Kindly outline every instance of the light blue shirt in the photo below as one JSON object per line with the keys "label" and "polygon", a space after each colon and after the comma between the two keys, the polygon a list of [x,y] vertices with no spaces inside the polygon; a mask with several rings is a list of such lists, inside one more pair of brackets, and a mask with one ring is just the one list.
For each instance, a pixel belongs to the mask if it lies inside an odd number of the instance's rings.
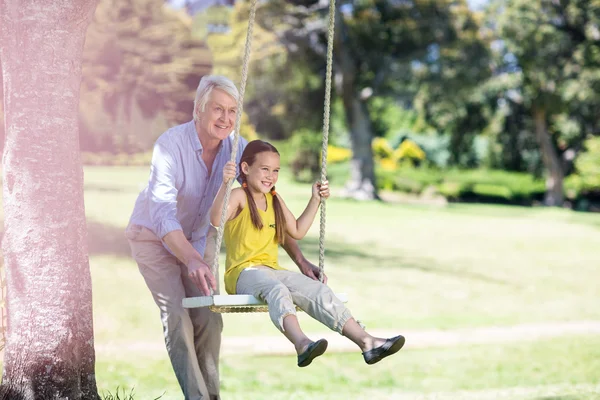
{"label": "light blue shirt", "polygon": [[[222,182],[223,167],[231,158],[233,135],[222,141],[214,161],[210,176],[202,157],[203,150],[193,121],[183,124],[169,129],[158,138],[154,146],[148,185],[142,191],[137,198],[129,224],[141,225],[149,229],[161,239],[167,234],[175,230],[182,230],[185,236],[203,257],[210,220],[210,209]],[[240,137],[238,144],[237,165],[247,141]]]}

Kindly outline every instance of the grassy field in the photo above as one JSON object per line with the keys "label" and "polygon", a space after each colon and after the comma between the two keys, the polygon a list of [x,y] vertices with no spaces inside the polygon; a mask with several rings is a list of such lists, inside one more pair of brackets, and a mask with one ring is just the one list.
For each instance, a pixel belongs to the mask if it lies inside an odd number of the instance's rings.
{"label": "grassy field", "polygon": [[[348,293],[350,310],[370,329],[451,329],[497,325],[506,326],[529,322],[600,320],[598,285],[600,278],[600,215],[575,213],[567,210],[452,204],[445,207],[408,206],[399,204],[363,203],[335,199],[336,186],[327,207],[326,271],[334,291]],[[223,399],[338,399],[457,398],[600,399],[600,338],[587,336],[518,343],[410,350],[376,366],[367,368],[359,354],[327,354],[308,369],[298,370],[293,356],[224,356],[222,360]],[[136,399],[177,399],[182,398],[164,349],[158,311],[131,257],[123,233],[135,200],[148,177],[148,168],[92,168],[85,168],[85,194],[93,281],[98,383],[101,391],[135,388]],[[258,337],[278,334],[265,313],[248,315],[225,315],[225,336],[253,335]],[[311,194],[309,186],[296,184],[283,177],[277,187],[293,211],[300,212]],[[318,255],[318,221],[301,245],[306,255],[316,263]],[[308,332],[322,332],[326,329],[302,314],[301,322]],[[293,270],[294,266],[282,251],[281,263]]]}

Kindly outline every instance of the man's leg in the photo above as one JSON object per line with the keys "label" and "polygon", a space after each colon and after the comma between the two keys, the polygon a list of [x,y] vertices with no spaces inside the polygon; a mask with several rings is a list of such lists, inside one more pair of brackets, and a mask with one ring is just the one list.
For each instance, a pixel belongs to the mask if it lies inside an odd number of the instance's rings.
{"label": "man's leg", "polygon": [[[194,331],[194,339],[196,356],[200,370],[207,387],[211,400],[218,400],[220,391],[219,362],[221,339],[223,324],[221,314],[212,312],[206,307],[188,309]],[[186,297],[193,297],[202,296],[199,290],[189,277],[186,266],[181,264],[181,279],[184,285]]]}
{"label": "man's leg", "polygon": [[142,228],[133,240],[128,236],[133,255],[160,311],[167,350],[176,376],[182,389],[186,400],[210,400],[208,390],[199,366],[194,343],[194,328],[188,311],[182,307],[182,300],[186,294],[181,274],[182,274],[181,266],[177,259],[166,250],[159,239],[148,229]]}

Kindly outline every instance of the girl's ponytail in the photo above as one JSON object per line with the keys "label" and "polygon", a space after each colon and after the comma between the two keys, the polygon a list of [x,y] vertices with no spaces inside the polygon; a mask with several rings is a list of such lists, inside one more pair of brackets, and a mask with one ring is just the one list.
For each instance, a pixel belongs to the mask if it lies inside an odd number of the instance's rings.
{"label": "girl's ponytail", "polygon": [[273,207],[275,214],[276,239],[279,244],[284,244],[285,240],[285,219],[282,207],[277,194],[274,187],[270,190],[273,197]]}
{"label": "girl's ponytail", "polygon": [[252,223],[257,230],[261,230],[263,228],[263,224],[262,219],[259,213],[255,202],[253,197],[250,192],[250,191],[246,182],[246,178],[245,174],[241,171],[242,187],[246,195],[250,214]]}

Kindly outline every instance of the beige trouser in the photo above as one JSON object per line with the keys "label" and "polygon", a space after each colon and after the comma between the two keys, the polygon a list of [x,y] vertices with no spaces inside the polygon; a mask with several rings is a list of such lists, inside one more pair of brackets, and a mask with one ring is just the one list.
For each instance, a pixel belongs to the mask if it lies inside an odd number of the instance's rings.
{"label": "beige trouser", "polygon": [[192,282],[188,275],[187,267],[166,250],[159,238],[148,229],[137,225],[130,225],[125,232],[129,241],[133,256],[160,311],[166,346],[173,368],[186,400],[212,400],[219,399],[219,372],[218,367],[222,328],[222,316],[212,312],[206,308],[198,308],[186,309],[181,306],[183,297],[202,296],[199,290]]}
{"label": "beige trouser", "polygon": [[277,328],[283,331],[283,319],[287,316],[296,314],[296,305],[305,312],[331,329],[341,334],[345,323],[352,317],[350,312],[336,296],[329,287],[318,281],[313,280],[299,273],[285,270],[277,270],[264,266],[256,266],[243,270],[239,277],[236,288],[237,294],[250,294],[268,303],[270,318]]}

